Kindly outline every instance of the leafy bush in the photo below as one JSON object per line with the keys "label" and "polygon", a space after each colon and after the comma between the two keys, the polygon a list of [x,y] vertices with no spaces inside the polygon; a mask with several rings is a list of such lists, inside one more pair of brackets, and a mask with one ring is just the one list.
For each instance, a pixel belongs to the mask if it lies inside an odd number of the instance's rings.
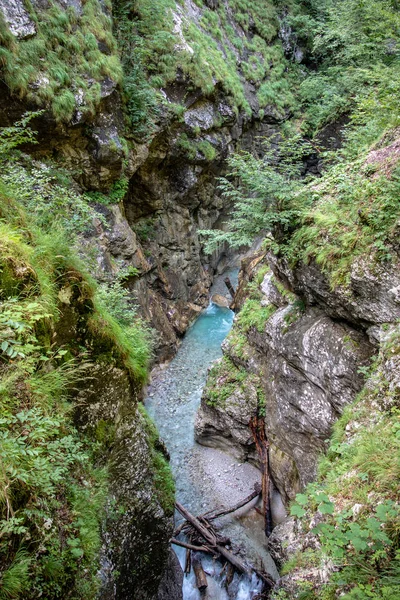
{"label": "leafy bush", "polygon": [[[73,424],[71,399],[76,385],[87,377],[90,359],[99,362],[106,359],[127,368],[135,382],[146,379],[149,354],[148,333],[129,304],[126,291],[119,282],[109,289],[102,288],[96,300],[96,285],[85,272],[73,249],[78,234],[88,228],[95,214],[80,195],[67,188],[60,175],[50,166],[37,165],[15,150],[20,143],[33,140],[27,119],[0,133],[0,384],[0,598],[68,598],[96,599],[100,585],[98,574],[101,539],[100,531],[108,489],[107,469],[96,464],[109,443],[109,435],[82,436]],[[57,336],[58,318],[68,305],[71,319],[76,318],[76,338],[61,344]],[[82,329],[86,337],[82,348]]]}

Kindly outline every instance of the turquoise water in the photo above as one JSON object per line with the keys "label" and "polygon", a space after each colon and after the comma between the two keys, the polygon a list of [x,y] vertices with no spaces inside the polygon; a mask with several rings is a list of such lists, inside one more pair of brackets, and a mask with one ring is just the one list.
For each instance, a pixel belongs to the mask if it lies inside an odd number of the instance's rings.
{"label": "turquoise water", "polygon": [[157,375],[148,390],[146,408],[155,421],[161,437],[165,442],[171,457],[171,466],[175,477],[177,489],[177,500],[186,504],[193,510],[201,506],[201,499],[196,494],[190,473],[191,465],[191,456],[194,445],[194,421],[206,380],[208,368],[212,362],[222,355],[221,344],[232,326],[234,314],[228,309],[211,304],[189,329],[177,354],[168,366]]}
{"label": "turquoise water", "polygon": [[[201,472],[201,456],[200,447],[194,442],[194,421],[211,363],[222,356],[221,344],[232,327],[234,313],[228,309],[219,307],[211,303],[188,330],[174,359],[154,376],[149,387],[145,404],[148,411],[154,420],[170,455],[170,463],[175,478],[177,500],[184,504],[193,514],[201,514],[210,502],[213,509],[212,490],[208,490],[207,498],[205,498]],[[196,587],[193,572],[184,578],[183,591],[183,600],[251,600],[260,590],[261,584],[254,578],[240,577],[236,574],[230,588],[230,595],[226,591],[221,563],[204,556],[203,565],[208,575],[208,590],[202,597]],[[185,550],[175,546],[174,548],[183,566],[185,559]],[[222,281],[212,293],[225,293]],[[233,285],[237,283],[237,271],[230,274]]]}

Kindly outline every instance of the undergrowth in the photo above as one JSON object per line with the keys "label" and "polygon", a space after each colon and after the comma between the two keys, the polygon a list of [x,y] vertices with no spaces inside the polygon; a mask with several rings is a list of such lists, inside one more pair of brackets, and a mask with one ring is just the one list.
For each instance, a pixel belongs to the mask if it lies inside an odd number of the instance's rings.
{"label": "undergrowth", "polygon": [[[33,134],[25,121],[0,131],[0,481],[0,598],[81,598],[86,600],[97,597],[100,584],[98,575],[101,529],[108,489],[108,469],[100,458],[106,445],[100,436],[82,435],[73,425],[74,405],[72,401],[76,391],[89,376],[94,363],[111,363],[125,368],[138,386],[146,380],[150,346],[148,330],[137,317],[121,284],[98,289],[95,282],[86,273],[76,253],[77,237],[91,228],[95,213],[78,193],[50,166],[36,164],[19,153],[16,147]],[[66,329],[65,310],[70,322]]]}
{"label": "undergrowth", "polygon": [[237,390],[245,391],[246,386],[243,385],[246,381],[249,375],[244,368],[237,368],[235,364],[225,355],[221,360],[215,362],[209,372],[205,392],[206,403],[210,406],[215,406],[224,407],[228,398],[234,394]]}
{"label": "undergrowth", "polygon": [[211,10],[200,0],[196,3],[200,10],[198,20],[190,20],[180,5],[172,0],[163,0],[156,3],[146,0],[119,0],[115,4],[115,33],[120,45],[125,75],[123,84],[128,117],[134,134],[140,138],[147,137],[154,131],[161,116],[163,101],[159,91],[175,80],[180,71],[187,77],[187,88],[199,88],[206,97],[213,94],[217,86],[221,85],[229,102],[236,111],[242,110],[250,116],[252,112],[245,89],[246,81],[256,87],[261,112],[268,107],[280,118],[297,103],[291,90],[296,68],[286,60],[281,44],[276,41],[279,24],[277,9],[272,2],[259,3],[231,0],[227,3],[221,2],[216,10]]}

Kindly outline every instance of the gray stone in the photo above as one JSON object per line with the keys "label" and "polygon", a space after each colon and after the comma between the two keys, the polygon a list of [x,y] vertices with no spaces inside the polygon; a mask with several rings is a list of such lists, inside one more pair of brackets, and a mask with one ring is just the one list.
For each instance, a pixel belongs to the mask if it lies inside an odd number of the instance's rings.
{"label": "gray stone", "polygon": [[275,306],[280,308],[285,306],[288,304],[288,300],[280,293],[275,283],[274,275],[271,270],[265,275],[260,287],[260,289],[263,295],[261,302],[262,305],[267,305],[272,304]]}
{"label": "gray stone", "polygon": [[211,297],[211,301],[218,306],[222,307],[229,308],[229,300],[224,296],[220,294],[215,294]]}
{"label": "gray stone", "polygon": [[337,286],[333,289],[327,277],[315,263],[297,265],[294,269],[290,269],[286,262],[271,255],[269,259],[275,274],[286,282],[294,292],[304,298],[307,304],[317,305],[324,310],[326,314],[336,319],[342,319],[366,328],[370,325],[394,322],[400,318],[400,302],[399,298],[400,280],[400,271],[398,262],[394,261],[388,265],[371,264],[368,260],[362,257],[355,259],[350,269],[350,278],[348,286]]}
{"label": "gray stone", "polygon": [[185,112],[184,119],[186,124],[192,128],[199,127],[201,130],[206,131],[212,129],[214,125],[215,113],[215,109],[213,104],[209,103],[199,103]]}
{"label": "gray stone", "polygon": [[157,600],[183,600],[183,595],[182,588],[184,575],[178,559],[174,551],[170,549],[168,561],[165,572],[158,591]]}
{"label": "gray stone", "polygon": [[[95,433],[98,424],[110,423],[110,435],[108,456],[111,497],[104,530],[103,546],[101,555],[102,573],[102,586],[101,599],[106,600],[155,600],[161,577],[168,560],[168,541],[172,534],[173,525],[172,514],[166,515],[154,483],[154,465],[152,461],[152,452],[144,420],[137,407],[139,390],[135,388],[126,372],[112,365],[95,364],[81,383],[76,405],[75,422],[81,431]],[[121,509],[115,513],[114,505]],[[161,450],[163,445],[158,445],[156,449]]]}
{"label": "gray stone", "polygon": [[296,493],[315,477],[318,456],[324,449],[333,424],[345,407],[362,387],[363,379],[358,370],[361,365],[366,365],[373,349],[366,336],[342,323],[335,322],[318,309],[309,308],[303,313],[298,313],[291,305],[276,311],[266,324],[264,333],[251,328],[248,337],[248,345],[237,354],[234,344],[224,343],[223,350],[233,363],[245,368],[255,380],[246,381],[245,385],[239,384],[223,404],[209,405],[209,389],[205,390],[195,425],[196,438],[201,444],[218,446],[244,459],[257,461],[248,424],[257,409],[257,387],[262,388],[266,401],[265,413],[266,433],[271,445],[270,454],[270,465],[273,479],[285,502],[293,498]]}
{"label": "gray stone", "polygon": [[58,3],[65,9],[72,7],[79,16],[82,12],[82,0],[57,0]]}
{"label": "gray stone", "polygon": [[0,10],[2,11],[4,18],[10,29],[11,33],[19,39],[25,39],[31,37],[36,34],[36,28],[35,24],[30,17],[26,9],[22,0],[0,0]]}

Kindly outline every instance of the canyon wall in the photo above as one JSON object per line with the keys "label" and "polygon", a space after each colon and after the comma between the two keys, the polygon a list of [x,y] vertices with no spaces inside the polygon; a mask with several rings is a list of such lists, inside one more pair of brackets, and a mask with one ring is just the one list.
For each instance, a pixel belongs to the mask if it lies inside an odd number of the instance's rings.
{"label": "canyon wall", "polygon": [[[198,231],[223,224],[231,205],[218,191],[218,177],[226,172],[226,158],[240,149],[262,155],[262,137],[275,143],[281,123],[287,118],[289,106],[269,88],[283,70],[294,46],[288,37],[282,47],[280,19],[272,5],[262,16],[258,8],[238,18],[229,2],[163,3],[153,8],[161,13],[147,22],[149,3],[67,0],[35,0],[31,2],[0,0],[0,32],[2,47],[0,94],[0,127],[13,127],[29,111],[35,114],[21,124],[35,133],[22,139],[16,161],[29,173],[46,173],[49,185],[65,185],[94,212],[92,225],[78,235],[76,249],[87,270],[103,285],[121,281],[130,301],[155,331],[155,360],[163,362],[173,356],[187,327],[209,302],[209,291],[215,271],[227,265],[232,255],[224,247],[210,258],[204,255]],[[171,505],[161,492],[169,484],[165,464],[166,452],[140,408],[142,377],[136,380],[115,354],[115,341],[98,332],[99,340],[89,335],[83,314],[87,309],[68,289],[61,292],[62,315],[57,335],[58,343],[73,347],[76,360],[81,361],[76,344],[87,348],[94,361],[89,374],[79,382],[73,421],[84,439],[97,438],[102,461],[109,471],[109,493],[101,559],[102,598],[154,599],[165,565],[175,563],[168,553],[168,541],[171,534]],[[173,62],[171,73],[158,81],[152,77]],[[68,227],[74,229],[75,216],[71,206]],[[128,85],[134,77],[140,77],[132,94]],[[164,580],[164,588],[171,584],[179,598],[179,585]],[[46,194],[39,183],[37,190],[42,202]],[[147,48],[146,61],[139,52],[143,44]],[[33,218],[37,212],[34,201],[30,205]],[[148,95],[141,110],[142,90]],[[159,34],[165,40],[157,47]],[[299,50],[296,61],[303,59]]]}

